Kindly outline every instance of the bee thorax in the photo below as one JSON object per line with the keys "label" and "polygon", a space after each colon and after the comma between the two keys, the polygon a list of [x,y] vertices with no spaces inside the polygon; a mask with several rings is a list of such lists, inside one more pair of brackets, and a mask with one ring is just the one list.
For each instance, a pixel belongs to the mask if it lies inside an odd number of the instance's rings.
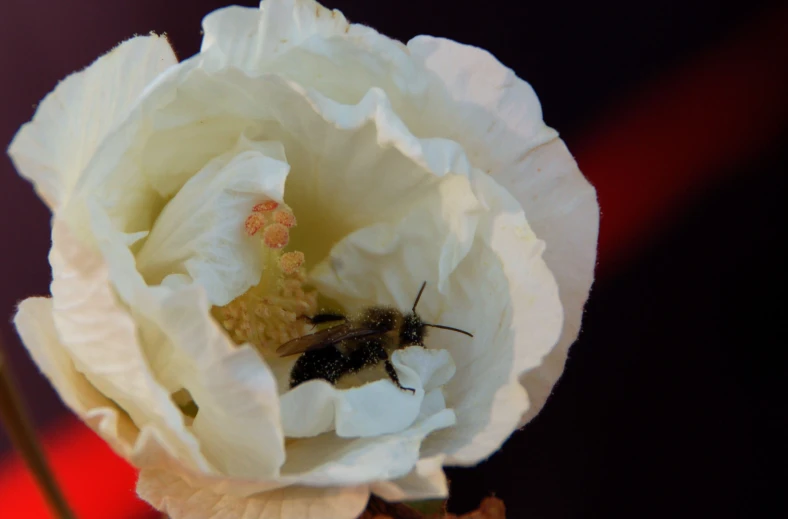
{"label": "bee thorax", "polygon": [[362,315],[360,320],[362,325],[370,329],[383,331],[385,332],[394,330],[399,324],[402,318],[402,314],[397,310],[392,308],[380,306],[374,306],[366,309]]}
{"label": "bee thorax", "polygon": [[399,340],[402,346],[413,345],[423,345],[424,339],[426,335],[426,327],[424,323],[421,319],[414,311],[405,316],[399,333]]}

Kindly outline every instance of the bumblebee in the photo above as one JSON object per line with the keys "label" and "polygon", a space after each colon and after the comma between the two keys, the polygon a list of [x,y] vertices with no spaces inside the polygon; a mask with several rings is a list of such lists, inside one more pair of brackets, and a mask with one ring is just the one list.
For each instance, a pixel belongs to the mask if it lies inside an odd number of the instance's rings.
{"label": "bumblebee", "polygon": [[341,377],[383,364],[387,375],[399,389],[415,393],[414,389],[402,386],[390,358],[394,351],[410,346],[423,346],[428,327],[450,330],[474,337],[471,333],[456,328],[424,322],[415,310],[426,285],[426,281],[421,287],[410,312],[405,314],[394,308],[383,306],[372,306],[365,309],[355,318],[335,313],[323,313],[307,318],[312,324],[337,323],[323,330],[291,340],[278,348],[276,353],[281,357],[303,353],[293,366],[290,376],[290,388],[310,380],[323,379],[335,385]]}

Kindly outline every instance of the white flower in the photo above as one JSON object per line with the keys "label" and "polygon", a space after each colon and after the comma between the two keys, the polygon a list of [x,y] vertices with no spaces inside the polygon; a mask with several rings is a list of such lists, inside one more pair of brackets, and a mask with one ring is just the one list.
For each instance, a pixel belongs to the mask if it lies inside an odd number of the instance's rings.
{"label": "white flower", "polygon": [[[138,493],[172,518],[245,518],[351,519],[361,512],[371,492],[391,501],[447,495],[442,465],[472,465],[492,454],[518,426],[539,410],[561,372],[568,348],[577,335],[593,272],[598,224],[597,198],[554,130],[542,123],[540,105],[532,89],[485,51],[446,40],[421,36],[404,45],[308,0],[266,0],[259,9],[227,7],[205,17],[202,52],[179,64],[165,38],[151,36],[129,39],[83,71],[62,81],[15,137],[9,151],[20,173],[32,182],[53,213],[51,298],[33,297],[21,303],[15,322],[27,348],[69,406],[140,471]],[[289,389],[290,361],[272,352],[283,341],[309,332],[299,315],[317,311],[319,304],[312,286],[350,312],[374,303],[409,309],[423,280],[428,284],[418,309],[426,321],[470,330],[475,338],[433,329],[425,346],[402,349],[391,356],[402,384],[416,392],[401,391],[387,379],[334,386],[317,380]]]}

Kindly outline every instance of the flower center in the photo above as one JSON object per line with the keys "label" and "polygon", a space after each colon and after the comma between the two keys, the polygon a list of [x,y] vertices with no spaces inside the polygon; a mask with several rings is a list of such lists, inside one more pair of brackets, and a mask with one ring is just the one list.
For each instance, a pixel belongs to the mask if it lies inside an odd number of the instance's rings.
{"label": "flower center", "polygon": [[306,287],[305,255],[299,251],[284,251],[290,240],[290,231],[297,223],[295,216],[288,206],[269,200],[255,205],[244,224],[246,235],[260,240],[260,252],[262,260],[262,275],[259,283],[226,305],[213,308],[214,315],[237,343],[251,343],[264,355],[273,354],[278,346],[292,339],[307,334],[312,326],[301,317],[315,315],[317,307],[317,291]]}

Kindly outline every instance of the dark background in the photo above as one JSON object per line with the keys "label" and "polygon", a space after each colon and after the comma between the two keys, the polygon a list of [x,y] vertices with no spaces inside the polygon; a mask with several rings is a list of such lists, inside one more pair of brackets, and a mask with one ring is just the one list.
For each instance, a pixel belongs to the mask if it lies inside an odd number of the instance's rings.
{"label": "dark background", "polygon": [[[782,295],[786,294],[782,220],[788,157],[781,133],[787,122],[784,100],[767,131],[757,124],[737,130],[758,144],[750,155],[703,172],[704,183],[664,207],[660,223],[640,226],[637,237],[606,247],[588,306],[581,338],[572,350],[566,372],[544,411],[488,461],[474,468],[448,470],[453,492],[451,511],[466,513],[492,492],[505,501],[511,518],[648,517],[761,517],[759,509],[778,501],[770,489],[787,474],[770,438],[784,439],[785,365],[783,359]],[[533,85],[541,99],[546,122],[559,130],[571,150],[585,147],[608,116],[679,70],[691,75],[685,66],[777,19],[787,20],[777,2],[720,3],[707,1],[483,2],[436,0],[336,0],[326,5],[341,9],[351,21],[368,24],[404,42],[416,34],[433,34],[484,47]],[[18,126],[31,118],[35,104],[65,75],[85,65],[134,33],[166,32],[181,59],[199,50],[201,17],[224,2],[203,0],[4,1],[0,22],[0,64],[3,107],[0,120],[0,143],[9,143]],[[0,315],[0,333],[37,424],[45,432],[66,412],[46,382],[38,375],[9,323],[17,300],[48,293],[49,213],[26,182],[16,176],[7,156],[0,159]],[[621,212],[606,216],[603,196],[601,233],[614,227]],[[605,176],[605,190],[623,201],[627,196]],[[785,78],[788,61],[777,61],[772,74]],[[662,175],[645,165],[626,174]],[[0,430],[0,457],[11,448]],[[586,170],[580,156],[580,166],[594,183],[596,171]],[[742,98],[743,107],[757,100]]]}

